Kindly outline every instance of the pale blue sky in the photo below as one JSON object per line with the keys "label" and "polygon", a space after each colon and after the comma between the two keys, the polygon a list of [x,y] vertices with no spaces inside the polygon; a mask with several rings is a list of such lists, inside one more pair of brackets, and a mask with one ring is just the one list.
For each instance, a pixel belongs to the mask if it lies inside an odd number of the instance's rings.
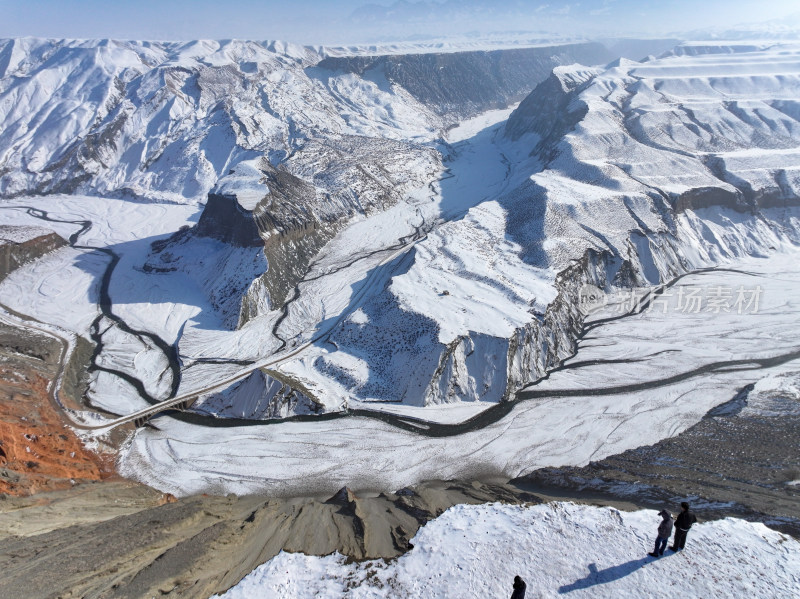
{"label": "pale blue sky", "polygon": [[397,37],[424,36],[504,29],[542,30],[593,35],[603,34],[648,33],[656,35],[716,26],[727,27],[742,22],[755,22],[778,18],[800,10],[798,0],[766,0],[758,2],[735,0],[579,0],[574,2],[554,0],[430,0],[426,2],[382,0],[288,0],[284,2],[247,0],[0,0],[0,37],[36,36],[47,37],[166,39],[180,40],[202,38],[281,39],[309,44],[360,42]]}

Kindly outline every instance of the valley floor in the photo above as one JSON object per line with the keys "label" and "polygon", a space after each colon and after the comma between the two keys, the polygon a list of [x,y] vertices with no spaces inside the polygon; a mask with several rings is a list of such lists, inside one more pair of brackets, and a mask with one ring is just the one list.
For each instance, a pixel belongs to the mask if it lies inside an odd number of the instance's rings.
{"label": "valley floor", "polygon": [[[138,431],[120,462],[121,473],[177,495],[202,492],[269,493],[289,496],[308,493],[329,494],[346,485],[358,489],[396,489],[422,480],[496,477],[513,478],[544,467],[573,465],[577,466],[676,435],[698,422],[710,409],[733,398],[742,387],[768,377],[800,371],[800,350],[794,329],[800,310],[800,276],[795,269],[797,252],[789,250],[769,257],[740,260],[721,269],[689,274],[666,289],[642,313],[626,316],[616,313],[619,303],[610,303],[584,331],[577,354],[559,370],[537,384],[521,391],[512,404],[501,404],[462,425],[417,422],[384,414],[347,416],[311,422],[289,422],[229,427],[220,435],[221,420],[205,426],[164,417],[152,421],[157,428]],[[704,302],[697,311],[683,309],[675,302],[699,290]],[[758,306],[733,305],[740,288],[753,296],[758,289]],[[714,294],[730,293],[729,307],[717,309],[711,304]]]}

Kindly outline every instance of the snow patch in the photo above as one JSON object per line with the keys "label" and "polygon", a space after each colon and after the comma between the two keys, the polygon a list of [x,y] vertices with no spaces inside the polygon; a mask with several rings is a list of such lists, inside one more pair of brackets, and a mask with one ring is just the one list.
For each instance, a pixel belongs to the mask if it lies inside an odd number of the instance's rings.
{"label": "snow patch", "polygon": [[731,518],[698,524],[690,530],[685,551],[656,559],[646,556],[652,549],[660,519],[655,509],[635,512],[566,503],[554,503],[525,507],[498,504],[454,506],[419,530],[412,541],[413,549],[396,559],[354,562],[339,554],[317,557],[283,552],[258,568],[220,598],[237,599],[261,596],[291,599],[426,597],[499,597],[511,595],[514,576],[520,575],[527,584],[526,598],[580,597],[636,598],[678,596],[691,598],[756,596],[777,598],[794,596],[800,581],[800,542],[763,525]]}

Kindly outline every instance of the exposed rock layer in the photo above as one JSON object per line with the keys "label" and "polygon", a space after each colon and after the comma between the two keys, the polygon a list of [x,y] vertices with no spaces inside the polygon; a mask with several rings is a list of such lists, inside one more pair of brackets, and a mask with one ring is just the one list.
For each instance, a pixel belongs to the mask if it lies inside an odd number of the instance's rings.
{"label": "exposed rock layer", "polygon": [[0,324],[0,432],[0,494],[23,495],[68,488],[79,482],[104,479],[114,474],[113,456],[97,454],[86,449],[81,441],[65,423],[61,414],[52,404],[49,395],[49,386],[57,371],[60,349],[56,340]]}
{"label": "exposed rock layer", "polygon": [[440,114],[465,118],[491,108],[503,108],[523,97],[555,67],[561,64],[579,63],[592,65],[606,63],[615,57],[603,45],[596,43],[581,43],[553,47],[487,51],[462,52],[447,54],[429,54],[386,56],[328,57],[316,65],[321,68],[354,73],[365,78],[384,76],[389,82],[401,86],[424,105],[434,107]]}
{"label": "exposed rock layer", "polygon": [[3,225],[0,229],[0,280],[17,268],[58,248],[66,245],[66,241],[55,233],[26,227],[18,227]]}

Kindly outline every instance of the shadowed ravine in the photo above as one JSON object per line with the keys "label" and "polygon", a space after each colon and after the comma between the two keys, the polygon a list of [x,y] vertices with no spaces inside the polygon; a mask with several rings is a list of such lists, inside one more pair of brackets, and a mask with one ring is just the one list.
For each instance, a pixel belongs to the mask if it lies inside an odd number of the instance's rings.
{"label": "shadowed ravine", "polygon": [[[396,244],[365,253],[343,264],[312,277],[305,277],[296,283],[293,289],[292,295],[282,306],[280,315],[272,327],[272,335],[282,342],[274,352],[279,353],[286,348],[288,341],[280,335],[279,328],[288,316],[291,304],[300,298],[300,286],[304,283],[308,283],[337,273],[349,268],[360,261],[376,255],[399,250],[424,238],[427,233],[425,229],[425,221],[423,217],[422,223],[414,227],[414,232],[400,238]],[[322,337],[328,336],[327,331]]]}
{"label": "shadowed ravine", "polygon": [[[564,397],[603,396],[652,390],[709,374],[734,370],[751,371],[775,367],[800,358],[800,349],[765,358],[752,358],[714,362],[660,379],[602,388],[589,388],[539,390],[534,387],[557,372],[578,369],[597,362],[569,362],[577,353],[578,344],[588,333],[605,324],[638,314],[646,310],[655,298],[687,276],[721,271],[748,274],[752,273],[726,268],[705,268],[685,273],[660,286],[647,294],[629,312],[584,324],[576,340],[574,353],[536,382],[516,392],[511,400],[499,402],[473,417],[458,423],[440,423],[418,418],[359,408],[318,415],[300,415],[277,419],[261,420],[238,418],[222,418],[167,408],[152,417],[151,422],[156,426],[158,416],[168,416],[193,425],[224,428],[275,425],[288,422],[307,422],[328,421],[353,417],[374,419],[394,427],[426,437],[451,437],[478,430],[499,421],[513,411],[517,404],[524,401]],[[130,383],[143,399],[154,405],[162,403],[150,395],[141,381],[127,373],[97,365],[97,359],[102,351],[102,333],[99,329],[100,320],[105,317],[117,324],[122,330],[142,340],[145,336],[165,355],[173,376],[170,398],[175,397],[180,381],[180,363],[175,346],[169,344],[155,334],[134,329],[113,313],[109,289],[111,277],[121,257],[110,249],[78,245],[78,238],[92,228],[91,220],[70,221],[52,218],[43,210],[20,206],[32,216],[47,221],[76,224],[82,227],[69,237],[70,247],[104,253],[111,258],[101,279],[99,304],[102,311],[92,325],[92,339],[96,345],[90,370],[103,370],[117,376]],[[347,267],[360,260],[377,253],[400,249],[424,237],[424,222],[415,228],[415,232],[399,240],[398,244],[357,258],[336,270]],[[277,335],[278,326],[287,317],[289,305],[299,297],[299,282],[291,298],[283,308],[282,315],[274,325],[273,332],[282,342],[282,348],[288,343]],[[643,359],[632,358],[613,360],[615,364],[636,363]],[[215,363],[242,364],[235,360],[214,360]],[[308,278],[300,282],[307,282],[314,279]]]}

